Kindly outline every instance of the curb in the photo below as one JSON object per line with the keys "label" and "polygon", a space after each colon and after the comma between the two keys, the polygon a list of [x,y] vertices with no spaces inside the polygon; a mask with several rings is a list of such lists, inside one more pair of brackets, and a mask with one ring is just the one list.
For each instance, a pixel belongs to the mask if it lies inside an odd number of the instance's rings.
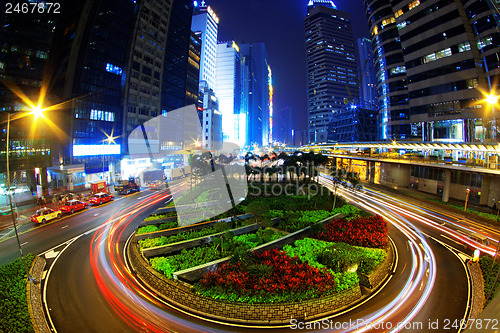
{"label": "curb", "polygon": [[469,319],[477,319],[482,311],[484,306],[485,299],[484,292],[484,283],[481,270],[478,262],[474,262],[468,261],[467,266],[471,276],[472,288],[471,307],[470,312]]}
{"label": "curb", "polygon": [[28,309],[33,328],[36,333],[50,333],[51,331],[46,320],[46,319],[42,304],[41,289],[41,282],[43,274],[43,270],[46,262],[44,258],[37,256],[30,269],[29,274],[39,282],[33,283],[30,281],[27,282],[27,291]]}

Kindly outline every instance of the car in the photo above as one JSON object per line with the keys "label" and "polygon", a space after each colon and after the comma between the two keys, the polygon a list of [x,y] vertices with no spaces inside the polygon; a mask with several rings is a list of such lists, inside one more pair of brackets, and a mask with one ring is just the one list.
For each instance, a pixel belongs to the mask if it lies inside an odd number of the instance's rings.
{"label": "car", "polygon": [[100,192],[102,193],[96,193],[89,201],[91,204],[96,205],[102,204],[110,201],[114,200],[114,199],[113,195],[106,193]]}
{"label": "car", "polygon": [[59,210],[55,210],[50,208],[44,207],[39,209],[31,216],[31,221],[35,223],[44,223],[61,217],[63,213]]}
{"label": "car", "polygon": [[147,187],[150,189],[155,189],[153,190],[165,188],[165,182],[164,182],[157,180],[158,181],[154,181],[147,184]]}
{"label": "car", "polygon": [[73,214],[76,211],[83,210],[87,208],[88,208],[89,204],[87,202],[83,202],[78,200],[70,200],[66,201],[65,205],[61,206],[60,209],[63,213],[69,213]]}

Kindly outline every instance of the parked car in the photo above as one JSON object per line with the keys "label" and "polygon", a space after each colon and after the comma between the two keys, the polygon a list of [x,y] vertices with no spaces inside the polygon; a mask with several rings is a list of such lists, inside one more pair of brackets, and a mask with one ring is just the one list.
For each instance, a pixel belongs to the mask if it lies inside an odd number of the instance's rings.
{"label": "parked car", "polygon": [[78,200],[68,200],[65,205],[61,206],[60,209],[63,213],[69,213],[73,214],[76,211],[83,210],[87,208],[88,208],[89,204],[87,202],[83,202]]}
{"label": "parked car", "polygon": [[54,219],[60,218],[62,216],[62,212],[59,210],[55,210],[50,208],[44,207],[42,208],[37,210],[31,217],[31,221],[35,223],[44,223]]}
{"label": "parked car", "polygon": [[90,199],[89,202],[94,205],[97,205],[101,204],[114,200],[114,199],[113,195],[106,193],[96,193],[93,198]]}

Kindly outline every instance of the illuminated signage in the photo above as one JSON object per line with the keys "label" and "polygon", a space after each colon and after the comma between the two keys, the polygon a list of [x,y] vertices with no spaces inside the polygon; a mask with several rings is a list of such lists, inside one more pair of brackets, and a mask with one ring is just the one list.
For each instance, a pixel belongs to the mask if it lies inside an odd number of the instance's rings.
{"label": "illuminated signage", "polygon": [[269,94],[269,140],[271,143],[273,136],[273,93],[272,76],[272,72],[270,67],[268,64],[268,74]]}
{"label": "illuminated signage", "polygon": [[121,154],[121,145],[117,144],[105,144],[103,145],[73,145],[73,156],[88,156],[109,155],[117,155]]}

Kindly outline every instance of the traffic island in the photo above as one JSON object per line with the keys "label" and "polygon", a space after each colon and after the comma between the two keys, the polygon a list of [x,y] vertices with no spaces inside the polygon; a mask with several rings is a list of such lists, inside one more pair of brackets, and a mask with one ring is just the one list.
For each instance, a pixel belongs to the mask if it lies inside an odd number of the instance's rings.
{"label": "traffic island", "polygon": [[130,264],[137,277],[152,290],[169,303],[187,312],[206,318],[228,323],[232,323],[256,325],[276,325],[289,324],[291,318],[302,320],[311,320],[327,316],[344,309],[361,297],[361,291],[359,285],[328,297],[293,303],[265,304],[252,304],[232,302],[224,302],[205,297],[194,292],[189,284],[176,280],[172,280],[154,270],[138,251],[136,240],[130,242],[127,251]]}
{"label": "traffic island", "polygon": [[[155,258],[148,260],[144,254],[144,240],[139,240],[133,237],[126,251],[132,269],[140,280],[168,303],[194,315],[221,322],[256,326],[273,325],[289,325],[292,318],[301,321],[317,320],[347,309],[364,300],[382,285],[393,269],[395,257],[392,241],[383,242],[388,246],[378,246],[386,250],[362,248],[342,243],[328,243],[339,236],[335,232],[339,226],[343,228],[355,222],[358,229],[370,223],[379,223],[384,222],[378,217],[350,220],[335,220],[333,216],[320,221],[324,223],[313,222],[307,227],[291,232],[272,241],[267,241],[249,251],[255,256],[267,256],[264,260],[270,259],[283,260],[290,265],[298,265],[300,273],[306,277],[302,279],[318,279],[318,284],[323,286],[319,292],[309,289],[302,295],[291,293],[292,297],[275,297],[264,302],[261,298],[246,298],[246,302],[238,301],[242,298],[225,290],[239,280],[230,278],[221,285],[211,289],[210,281],[223,280],[241,272],[230,271],[245,265],[247,259],[245,253],[237,252],[228,257],[223,256],[215,260],[187,270],[171,270],[168,258],[157,257],[160,261],[154,262]],[[379,260],[369,267],[359,267],[364,276],[360,278],[361,282],[353,283],[357,268],[348,267],[350,276],[344,276],[347,267],[338,267],[337,273],[320,267],[319,263],[309,265],[308,261],[313,261],[318,258],[305,258],[313,247],[319,253],[328,248],[330,255],[318,260],[328,264],[337,253],[356,252],[358,256],[375,255]],[[256,269],[261,271],[259,276],[265,277],[264,270],[269,269],[258,263],[248,267],[255,273]],[[203,272],[194,279],[179,278],[192,270]],[[257,231],[259,239],[269,232],[265,229]],[[294,218],[294,229],[303,225]],[[372,238],[373,233],[366,231],[361,235],[368,235]],[[354,235],[345,234],[343,242]],[[214,291],[220,290],[221,294],[214,298]],[[239,264],[234,262],[234,257],[240,257]],[[224,247],[224,243],[220,241],[215,246]],[[327,279],[320,280],[329,274],[333,274]],[[297,252],[287,257],[285,253]],[[279,263],[273,270],[283,266]],[[199,288],[204,283],[208,288]],[[336,277],[333,285],[331,276]],[[289,222],[285,227],[292,228]],[[316,213],[315,218],[322,215]],[[362,290],[360,283],[365,285]],[[267,290],[265,285],[261,290]],[[352,262],[352,258],[345,262]],[[309,236],[319,239],[307,238]]]}

